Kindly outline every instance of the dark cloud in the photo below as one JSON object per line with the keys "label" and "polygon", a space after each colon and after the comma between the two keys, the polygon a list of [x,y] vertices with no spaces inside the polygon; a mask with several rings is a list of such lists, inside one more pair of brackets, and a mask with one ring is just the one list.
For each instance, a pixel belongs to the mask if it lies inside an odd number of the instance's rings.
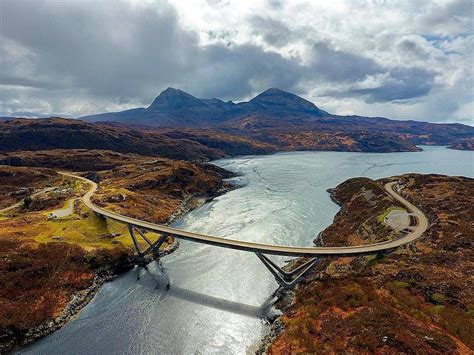
{"label": "dark cloud", "polygon": [[384,70],[373,60],[357,54],[332,49],[328,43],[320,42],[313,45],[313,57],[310,66],[313,72],[323,78],[329,81],[343,82],[352,82],[361,80],[370,75],[383,72]]}
{"label": "dark cloud", "polygon": [[249,22],[252,26],[252,32],[254,36],[259,36],[268,44],[277,47],[282,47],[289,44],[295,37],[297,35],[287,27],[283,22],[267,17],[258,16],[254,16],[249,19]]}
{"label": "dark cloud", "polygon": [[368,97],[367,102],[383,102],[388,101],[392,102],[408,100],[427,95],[431,90],[435,76],[433,72],[418,68],[398,68],[390,71],[390,76],[380,87],[373,89],[354,90],[349,93],[354,94],[358,94]]}
{"label": "dark cloud", "polygon": [[149,94],[149,90],[157,90],[168,83],[175,81],[177,77],[194,69],[193,60],[200,51],[196,34],[184,30],[179,26],[175,10],[169,5],[161,6],[159,12],[153,6],[132,6],[124,2],[114,2],[114,6],[106,6],[104,2],[87,1],[64,3],[29,0],[15,1],[7,0],[2,2],[2,35],[7,38],[35,53],[31,74],[33,79],[37,76],[46,76],[51,84],[67,80],[71,86],[87,89],[93,95],[113,97],[141,96]]}
{"label": "dark cloud", "polygon": [[454,1],[444,1],[439,3],[438,6],[433,6],[430,11],[421,18],[422,23],[429,28],[431,32],[440,33],[449,33],[453,31],[458,31],[463,28],[471,28],[472,32],[472,18],[474,11],[474,2],[471,0],[456,0]]}
{"label": "dark cloud", "polygon": [[263,90],[271,86],[276,86],[286,90],[292,90],[299,80],[303,78],[305,71],[295,60],[284,58],[275,52],[264,52],[261,48],[254,45],[243,45],[227,47],[222,45],[211,45],[204,48],[199,67],[186,81],[182,82],[182,86],[202,97],[221,97],[227,99],[241,98],[260,90]]}
{"label": "dark cloud", "polygon": [[0,83],[3,85],[17,87],[29,88],[40,89],[56,89],[62,87],[59,85],[54,83],[47,80],[42,80],[12,75],[10,75],[7,73],[0,73]]}
{"label": "dark cloud", "polygon": [[407,54],[414,56],[416,58],[425,60],[429,58],[430,56],[429,52],[427,52],[425,48],[421,47],[416,41],[409,39],[404,39],[399,42],[398,43],[397,45],[401,52]]}
{"label": "dark cloud", "polygon": [[349,89],[341,91],[333,90],[328,91],[323,95],[339,97],[356,97],[363,98],[367,103],[384,102],[390,102],[397,103],[418,98],[427,95],[432,89],[435,76],[433,72],[418,68],[397,68],[389,71],[389,76],[384,78],[382,83],[375,87],[369,88]]}
{"label": "dark cloud", "polygon": [[[203,45],[197,33],[183,27],[175,8],[165,2],[154,3],[111,1],[0,0],[0,56],[2,71],[0,75],[0,113],[37,111],[43,113],[89,113],[97,107],[111,107],[103,103],[147,105],[163,89],[169,86],[179,87],[197,96],[239,100],[273,86],[305,95],[317,85],[335,88],[323,94],[335,97],[354,97],[367,102],[403,102],[428,95],[435,84],[436,71],[417,67],[407,59],[426,61],[432,58],[426,47],[416,35],[398,38],[389,31],[380,36],[373,36],[374,47],[382,51],[396,50],[399,57],[390,64],[348,49],[352,46],[337,47],[334,39],[319,36],[317,41],[311,37],[316,32],[302,26],[291,26],[273,15],[287,5],[280,1],[268,1],[268,13],[245,18],[251,37],[247,43],[233,41],[239,34],[238,29],[225,28],[207,32],[211,44]],[[458,1],[436,7],[422,18],[425,24],[436,23],[436,26],[452,27],[456,19],[466,21],[470,1]],[[296,42],[303,44],[310,54],[303,59],[297,55],[283,55],[276,52]],[[376,85],[368,86],[357,85],[372,77],[384,78]],[[228,1],[210,1],[213,7],[228,7]],[[383,37],[386,48],[380,48]]]}
{"label": "dark cloud", "polygon": [[[67,6],[54,2],[42,2],[40,7],[36,0],[24,0],[19,2],[8,0],[2,3],[3,24],[1,35],[35,53],[31,78],[0,78],[0,83],[31,87],[55,88],[64,84],[86,90],[92,96],[106,97],[120,102],[128,99],[141,98],[146,104],[162,89],[168,86],[178,86],[197,95],[237,99],[274,85],[289,90],[303,76],[303,69],[296,60],[286,59],[274,52],[268,52],[254,45],[229,45],[214,44],[200,47],[196,33],[181,29],[174,7],[163,4],[158,12],[155,6],[135,6],[119,1],[112,7],[94,2],[72,2]],[[39,80],[35,76],[47,77],[47,81]],[[230,32],[218,35],[232,36]],[[35,7],[36,11],[24,11]]]}

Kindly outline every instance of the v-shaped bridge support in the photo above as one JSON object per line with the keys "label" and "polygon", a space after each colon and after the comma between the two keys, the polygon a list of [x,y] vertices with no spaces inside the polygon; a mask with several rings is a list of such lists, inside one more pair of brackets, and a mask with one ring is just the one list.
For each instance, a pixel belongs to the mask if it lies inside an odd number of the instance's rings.
{"label": "v-shaped bridge support", "polygon": [[[140,229],[135,226],[129,224],[128,229],[136,250],[139,256],[142,257],[154,251],[159,249],[162,244],[167,240],[168,236],[167,234],[162,234],[160,238],[155,242],[153,243]],[[135,232],[137,232],[140,237],[149,245],[143,252],[139,245]]]}
{"label": "v-shaped bridge support", "polygon": [[313,258],[296,268],[289,272],[285,271],[264,255],[260,253],[256,253],[257,256],[267,268],[274,276],[276,280],[282,287],[287,288],[292,288],[299,280],[302,277],[318,262],[318,258]]}
{"label": "v-shaped bridge support", "polygon": [[[278,283],[285,288],[291,288],[318,262],[319,258],[312,258],[305,263],[297,267],[291,271],[285,271],[275,263],[262,253],[256,252],[256,255],[273,275]],[[139,256],[143,257],[152,252],[159,249],[162,244],[167,240],[168,235],[163,233],[157,241],[153,242],[146,236],[144,232],[134,225],[129,224],[128,229],[135,248]],[[143,251],[138,242],[138,237],[141,237],[149,246]]]}

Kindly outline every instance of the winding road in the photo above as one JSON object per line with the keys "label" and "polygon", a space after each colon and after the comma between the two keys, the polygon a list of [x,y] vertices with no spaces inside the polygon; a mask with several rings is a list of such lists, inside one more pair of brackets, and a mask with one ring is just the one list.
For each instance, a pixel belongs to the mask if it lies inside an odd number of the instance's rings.
{"label": "winding road", "polygon": [[229,239],[186,231],[170,227],[152,223],[129,217],[107,210],[96,205],[90,200],[98,188],[96,183],[83,177],[64,172],[60,172],[60,174],[81,180],[90,185],[90,189],[82,198],[84,204],[90,209],[96,213],[110,219],[143,229],[158,233],[171,235],[176,238],[227,248],[252,252],[257,253],[297,257],[308,257],[312,258],[320,256],[349,256],[368,255],[375,254],[394,249],[410,243],[420,238],[424,232],[428,229],[429,223],[427,218],[422,211],[394,191],[393,186],[397,183],[393,182],[387,183],[384,187],[389,194],[404,205],[412,212],[416,219],[417,223],[414,230],[399,239],[377,243],[365,245],[341,247],[299,247],[265,244]]}
{"label": "winding road", "polygon": [[[21,199],[21,200],[14,204],[9,206],[2,209],[0,209],[0,213],[3,213],[18,207],[22,205],[24,201],[24,199]],[[40,195],[48,192],[53,190],[54,189],[50,187],[46,187],[48,188],[45,188],[33,193],[34,194],[29,195],[30,198],[34,198],[39,196]]]}

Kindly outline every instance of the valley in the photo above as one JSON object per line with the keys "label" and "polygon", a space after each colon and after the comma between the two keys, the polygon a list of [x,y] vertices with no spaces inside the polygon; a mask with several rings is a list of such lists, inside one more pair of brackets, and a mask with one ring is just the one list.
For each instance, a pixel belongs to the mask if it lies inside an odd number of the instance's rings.
{"label": "valley", "polygon": [[[27,171],[46,170],[54,177],[34,182],[34,188],[40,189],[64,186],[60,189],[66,191],[63,197],[50,203],[48,199],[37,205],[42,206],[38,211],[9,211],[0,221],[3,233],[1,238],[5,246],[4,260],[9,260],[6,264],[5,283],[9,285],[2,301],[9,313],[8,321],[4,321],[8,329],[18,329],[13,332],[8,330],[11,347],[14,342],[21,343],[28,333],[27,339],[31,340],[38,336],[42,336],[59,327],[82,307],[99,289],[100,285],[111,278],[116,272],[130,267],[135,262],[130,258],[132,249],[131,240],[127,236],[127,231],[121,226],[109,221],[106,225],[101,219],[89,212],[80,204],[75,204],[73,215],[48,221],[49,212],[63,207],[66,202],[85,192],[84,187],[71,185],[71,181],[58,178],[54,170],[31,168]],[[392,293],[392,283],[406,282],[402,273],[398,276],[397,271],[403,260],[403,269],[411,270],[411,259],[416,260],[429,249],[433,253],[445,253],[443,248],[448,248],[451,257],[464,261],[453,270],[454,274],[469,272],[469,255],[463,251],[469,240],[471,234],[469,218],[470,194],[472,179],[462,178],[450,178],[442,176],[409,174],[391,180],[400,181],[403,187],[402,194],[421,207],[430,219],[430,224],[437,219],[441,229],[435,237],[430,226],[428,240],[435,238],[436,242],[429,242],[425,248],[425,238],[416,243],[416,249],[410,248],[379,258],[364,257],[358,258],[344,258],[333,261],[327,258],[295,291],[295,302],[289,302],[289,306],[284,306],[286,297],[276,304],[285,310],[284,315],[275,322],[275,330],[281,329],[275,334],[269,351],[278,353],[290,349],[305,349],[312,352],[320,344],[333,344],[342,350],[339,340],[320,341],[324,338],[312,338],[313,331],[309,325],[308,317],[314,317],[321,312],[321,317],[325,317],[324,309],[316,311],[304,308],[305,315],[301,316],[300,307],[308,307],[308,302],[304,300],[306,289],[312,289],[323,283],[322,290],[329,288],[338,294],[345,295],[346,283],[350,293],[360,286],[364,291],[367,284],[382,282]],[[216,164],[227,169],[224,170],[218,167],[170,160],[164,158],[128,156],[108,151],[88,151],[95,157],[94,161],[99,168],[111,162],[115,165],[105,170],[87,171],[83,172],[84,176],[99,182],[101,187],[94,202],[117,212],[145,220],[162,223],[169,221],[188,209],[183,203],[199,210],[202,203],[210,197],[215,196],[233,188],[223,180],[232,177],[231,181],[240,178],[226,171],[228,170],[240,172],[224,161]],[[327,245],[352,245],[378,242],[384,240],[398,238],[401,234],[385,223],[384,218],[391,211],[401,207],[380,189],[388,179],[376,180],[358,178],[350,179],[331,191],[332,199],[342,205],[342,209],[336,216],[333,223],[328,225],[315,241]],[[469,346],[469,336],[457,332],[455,323],[444,328],[419,335],[416,322],[408,328],[417,336],[424,336],[435,339],[435,343],[425,343],[426,349],[442,349],[457,346],[462,350],[462,346]],[[210,223],[220,225],[228,225],[231,231],[236,229],[229,222],[233,221],[232,213],[241,213],[240,207],[234,205],[239,199],[232,197],[234,193],[244,192],[248,189],[244,183],[243,187],[229,192],[224,195],[232,206],[223,207],[227,214],[226,222],[219,222],[218,215],[223,213],[216,209],[217,216],[201,217],[195,219],[195,223]],[[22,278],[41,267],[46,276],[53,270],[57,269],[54,292],[61,298],[49,297],[50,287],[46,289],[39,283],[33,285],[21,283]],[[425,322],[454,322],[446,317],[453,312],[469,312],[469,298],[463,298],[461,306],[451,300],[440,305],[449,307],[449,312],[441,313],[440,318],[429,313],[420,319]],[[256,262],[243,262],[251,271],[250,275],[261,274],[262,280],[266,280],[262,288],[263,294],[257,293],[259,299],[268,297],[268,292],[275,289],[275,284],[268,272]],[[174,292],[184,292],[179,289],[172,291],[176,280],[171,282],[171,291],[167,291],[163,285],[156,291],[156,297],[166,297],[166,303],[156,308],[157,312],[166,312],[166,308],[170,306],[170,310],[184,306],[173,298]],[[378,347],[382,346],[362,334],[342,340],[346,349],[368,349],[372,346]],[[199,254],[199,249],[190,248],[189,243],[183,243],[183,249],[163,259],[165,266],[177,259],[185,264],[193,259],[181,259],[191,252]],[[25,310],[26,305],[33,306],[30,312],[38,312],[30,324],[20,323],[15,316],[15,306]],[[331,154],[346,154],[348,158],[360,167],[360,159],[376,159],[382,161],[386,158],[382,155],[357,155],[358,153],[329,153],[318,154],[329,154],[328,161],[334,161],[335,157],[331,158]],[[352,309],[347,307],[360,307],[356,301],[348,301],[350,306],[339,304],[340,300],[328,301],[330,314],[338,315],[338,307],[351,314]],[[286,239],[284,235],[276,235],[272,243],[291,245],[312,243],[307,235],[301,235],[301,240]],[[262,181],[263,192],[270,188],[277,200],[281,198],[278,192],[286,183],[275,190],[269,184],[270,171],[278,177],[280,173],[273,168],[264,173],[266,177]],[[437,285],[437,279],[432,279],[436,274],[424,273],[420,284],[414,284],[415,289],[408,289],[416,295],[416,290],[423,289],[428,285]],[[452,226],[457,225],[454,230],[462,226],[457,218],[458,212],[461,219],[465,221],[461,232],[467,237],[456,250]],[[303,226],[314,228],[314,219],[307,215],[308,207],[315,203],[311,202],[305,209],[293,208],[289,211],[305,215]],[[244,277],[238,272],[230,282],[244,282],[242,292],[246,292],[247,286],[255,288],[250,278]],[[426,147],[423,153],[405,153],[408,160],[410,156],[417,158],[413,154],[424,154],[425,159],[432,160],[433,164],[440,161],[440,154],[430,157],[430,149]],[[204,310],[211,312],[213,321],[219,322],[213,317],[229,317],[226,308],[216,312],[212,306]],[[45,267],[38,261],[44,253],[58,253],[58,261],[53,257]],[[413,346],[410,339],[396,338],[395,342],[397,349]],[[83,294],[82,302],[72,307],[67,301],[70,296]],[[365,320],[355,318],[345,326],[351,331],[358,329],[358,323]],[[31,303],[31,298],[39,294],[44,294],[48,303]],[[430,298],[426,298],[426,302],[412,307],[421,307],[420,312],[430,312]],[[19,177],[22,167],[5,167],[11,176]],[[247,211],[253,220],[265,209],[262,205],[256,209]],[[212,263],[213,247],[208,247],[201,256]],[[283,175],[283,181],[296,181],[296,188],[308,178],[300,179]],[[229,237],[245,240],[253,235],[230,232]],[[58,158],[60,152],[52,150],[54,164],[58,170],[62,163]],[[440,210],[433,211],[429,210],[436,207],[435,202],[442,195],[445,202]],[[426,262],[437,263],[447,259],[430,254]],[[178,277],[186,280],[187,272],[192,279],[193,274],[187,266]],[[260,158],[269,161],[285,158],[285,154]],[[155,270],[154,262],[149,265],[152,275],[162,275],[163,271]],[[283,218],[279,223],[283,225],[294,223],[286,221],[284,209],[279,212]],[[358,172],[351,171],[339,171],[341,178],[352,175]],[[222,297],[227,291],[226,283],[218,278],[219,287],[224,287]],[[368,304],[379,304],[376,297],[370,294]],[[32,265],[18,269],[15,266],[21,256],[23,265]],[[216,271],[209,270],[199,277],[212,277]],[[264,197],[254,193],[254,197],[266,203],[269,196]],[[445,301],[447,296],[444,288],[432,292],[443,294]],[[69,323],[55,334],[61,335],[62,329],[68,329],[70,323],[73,328],[75,322]],[[311,167],[317,160],[312,159],[313,163],[300,163],[308,165],[308,172],[312,171]],[[235,222],[246,221],[248,217],[239,216]],[[42,326],[45,319],[50,323],[52,318],[53,324],[46,327]],[[456,215],[444,215],[447,211],[456,210]],[[324,327],[317,336],[326,336]],[[424,197],[421,201],[416,191],[421,191]],[[430,243],[446,243],[439,248]],[[169,248],[174,249],[176,244],[170,240]],[[302,158],[289,157],[290,161],[298,161]],[[459,339],[460,343],[452,343],[450,339]],[[454,284],[447,289],[459,290]],[[262,216],[256,220],[262,222],[267,219]],[[267,218],[280,218],[270,213]],[[245,162],[246,158],[237,158],[237,161]],[[229,256],[235,255],[236,251],[229,251]],[[309,305],[319,305],[319,303],[310,301]],[[23,295],[12,299],[9,295]],[[27,303],[13,303],[20,299]],[[278,203],[268,211],[270,212],[279,205]],[[12,276],[16,279],[16,283],[11,283]],[[309,318],[313,321],[319,322],[318,318]],[[254,178],[258,181],[261,178],[257,174]],[[223,233],[215,232],[206,229],[207,233]],[[43,346],[48,343],[40,342],[38,346]],[[85,152],[78,151],[79,158]],[[44,156],[45,152],[39,152],[38,156]],[[449,153],[451,151],[443,148],[443,152]],[[395,263],[395,269],[390,267],[391,263]],[[292,201],[289,196],[283,201]],[[360,295],[363,303],[366,296]],[[73,279],[71,272],[73,268],[75,273]],[[277,324],[284,325],[283,331]],[[422,265],[415,269],[420,272]],[[58,281],[65,277],[69,277],[64,281]],[[311,295],[319,291],[309,291]],[[466,296],[456,295],[456,299]],[[191,302],[185,309],[195,304]],[[442,311],[435,302],[436,309]],[[248,322],[241,319],[242,325]],[[443,238],[452,238],[443,242]],[[36,249],[40,254],[32,253]],[[439,191],[432,188],[439,186]],[[61,254],[62,249],[68,254]],[[202,285],[209,285],[209,280]],[[377,312],[373,317],[380,317]],[[301,227],[296,224],[295,230]],[[52,341],[49,336],[45,340]],[[216,249],[217,254],[223,253]],[[404,300],[408,297],[403,293]],[[58,262],[63,259],[68,262]],[[438,266],[444,269],[448,266]],[[381,329],[396,329],[395,327]],[[259,169],[258,165],[252,169]],[[360,297],[358,293],[353,297]],[[64,163],[70,160],[65,158]],[[287,161],[283,166],[289,165]],[[326,181],[322,186],[328,185]],[[69,193],[68,188],[73,188]],[[320,178],[325,179],[324,174]],[[334,171],[332,167],[329,172]],[[296,196],[301,196],[298,192]],[[150,233],[150,238],[154,238]],[[67,255],[71,255],[71,260]],[[404,261],[408,256],[408,261]],[[77,300],[77,296],[72,297]],[[365,314],[361,309],[361,314]]]}

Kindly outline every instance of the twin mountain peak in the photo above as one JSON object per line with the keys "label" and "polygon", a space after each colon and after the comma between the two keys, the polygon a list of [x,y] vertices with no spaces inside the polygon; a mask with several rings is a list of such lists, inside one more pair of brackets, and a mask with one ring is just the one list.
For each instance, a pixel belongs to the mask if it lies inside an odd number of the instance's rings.
{"label": "twin mountain peak", "polygon": [[236,104],[231,101],[223,102],[225,101],[216,98],[210,99],[199,99],[179,89],[169,87],[162,92],[147,109],[155,111],[168,108],[183,109],[198,107],[209,107],[220,108],[225,107],[230,108],[234,107],[245,108],[256,107],[265,108],[271,108],[272,107],[280,109],[284,108],[299,111],[307,111],[319,114],[323,112],[312,103],[294,94],[275,88],[270,88],[255,97],[249,101]]}
{"label": "twin mountain peak", "polygon": [[275,88],[268,89],[246,102],[235,103],[231,101],[224,101],[216,98],[208,99],[201,99],[181,90],[170,87],[161,92],[155,99],[149,107],[135,109],[119,112],[101,114],[83,117],[86,121],[126,121],[135,123],[157,125],[184,125],[196,126],[213,124],[235,118],[251,115],[262,115],[267,117],[312,116],[322,117],[330,115],[309,101],[291,93]]}

